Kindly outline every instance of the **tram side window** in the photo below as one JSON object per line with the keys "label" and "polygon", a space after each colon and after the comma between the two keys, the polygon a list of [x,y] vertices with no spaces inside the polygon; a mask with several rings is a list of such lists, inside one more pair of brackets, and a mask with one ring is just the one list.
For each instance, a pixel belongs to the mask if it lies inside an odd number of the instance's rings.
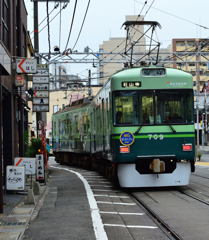
{"label": "tram side window", "polygon": [[88,116],[90,115],[86,116],[86,131],[88,134],[90,127],[90,116]]}
{"label": "tram side window", "polygon": [[83,116],[83,132],[86,133],[87,131],[87,130],[86,127],[87,129],[86,122],[86,116]]}
{"label": "tram side window", "polygon": [[75,115],[75,133],[79,133],[78,124],[78,120],[79,120],[77,115],[76,117]]}

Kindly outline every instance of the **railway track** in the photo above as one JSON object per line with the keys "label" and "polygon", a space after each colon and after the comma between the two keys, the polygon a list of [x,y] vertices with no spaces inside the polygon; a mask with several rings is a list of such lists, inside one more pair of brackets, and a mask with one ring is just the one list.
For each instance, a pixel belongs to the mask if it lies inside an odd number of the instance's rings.
{"label": "railway track", "polygon": [[208,206],[209,206],[209,202],[205,201],[200,198],[189,193],[187,193],[182,190],[177,189],[175,188],[176,191],[180,192],[180,193],[185,195],[198,201],[199,202],[200,202]]}
{"label": "railway track", "polygon": [[182,240],[182,238],[170,227],[158,216],[142,201],[139,199],[133,194],[129,192],[127,192],[127,193],[132,200],[141,208],[144,210],[144,211],[155,223],[164,233],[166,236],[172,240]]}

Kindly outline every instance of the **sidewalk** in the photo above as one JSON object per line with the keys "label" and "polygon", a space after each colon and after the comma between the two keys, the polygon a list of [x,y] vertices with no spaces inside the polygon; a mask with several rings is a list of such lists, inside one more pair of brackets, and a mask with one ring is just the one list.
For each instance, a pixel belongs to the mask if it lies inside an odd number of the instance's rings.
{"label": "sidewalk", "polygon": [[[36,195],[30,194],[29,201],[27,193],[28,191],[32,192],[31,185],[31,179],[26,182],[25,190],[21,192],[16,192],[8,194],[4,194],[3,199],[4,206],[3,208],[3,212],[0,216],[0,240],[21,240],[28,224],[29,220],[37,215],[45,196],[47,187],[50,182],[44,183],[40,183],[40,195]],[[27,204],[27,202],[31,203],[31,197],[35,204]],[[33,176],[32,181],[35,182],[35,176]]]}

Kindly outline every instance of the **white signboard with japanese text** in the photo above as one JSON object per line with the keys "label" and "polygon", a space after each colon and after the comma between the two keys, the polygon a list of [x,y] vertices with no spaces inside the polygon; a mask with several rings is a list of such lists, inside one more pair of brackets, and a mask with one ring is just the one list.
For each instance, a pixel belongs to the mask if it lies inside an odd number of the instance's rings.
{"label": "white signboard with japanese text", "polygon": [[25,167],[21,166],[7,166],[6,171],[6,189],[9,190],[24,190],[25,188]]}
{"label": "white signboard with japanese text", "polygon": [[37,167],[36,174],[36,179],[39,181],[43,181],[45,180],[44,173],[45,175],[44,162],[44,155],[42,154],[36,154]]}
{"label": "white signboard with japanese text", "polygon": [[38,112],[36,111],[41,112],[48,112],[49,110],[49,105],[42,105],[44,106],[38,105],[33,105],[33,112]]}
{"label": "white signboard with japanese text", "polygon": [[36,158],[35,158],[18,157],[14,159],[14,165],[17,166],[24,166],[25,168],[25,174],[28,175],[35,175],[36,173]]}
{"label": "white signboard with japanese text", "polygon": [[35,59],[30,59],[24,58],[26,59],[16,59],[16,72],[19,73],[36,73],[37,69],[37,60]]}
{"label": "white signboard with japanese text", "polygon": [[33,77],[33,83],[49,83],[49,77],[42,77],[38,76],[40,77]]}
{"label": "white signboard with japanese text", "polygon": [[34,98],[47,97],[49,97],[49,91],[35,91],[33,95]]}
{"label": "white signboard with japanese text", "polygon": [[37,71],[34,75],[34,76],[38,75],[38,76],[42,75],[40,76],[49,76],[49,70],[47,69],[37,69]]}
{"label": "white signboard with japanese text", "polygon": [[47,84],[33,84],[33,90],[49,90],[49,85]]}

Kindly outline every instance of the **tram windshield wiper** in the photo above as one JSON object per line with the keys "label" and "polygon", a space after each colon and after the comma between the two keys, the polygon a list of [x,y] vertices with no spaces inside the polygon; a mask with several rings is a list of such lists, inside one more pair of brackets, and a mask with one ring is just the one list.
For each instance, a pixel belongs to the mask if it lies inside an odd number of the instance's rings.
{"label": "tram windshield wiper", "polygon": [[168,124],[168,125],[171,129],[173,132],[174,133],[176,133],[176,131],[172,125]]}
{"label": "tram windshield wiper", "polygon": [[141,131],[142,126],[143,125],[139,126],[140,127],[136,130],[135,134],[139,133],[140,129]]}

